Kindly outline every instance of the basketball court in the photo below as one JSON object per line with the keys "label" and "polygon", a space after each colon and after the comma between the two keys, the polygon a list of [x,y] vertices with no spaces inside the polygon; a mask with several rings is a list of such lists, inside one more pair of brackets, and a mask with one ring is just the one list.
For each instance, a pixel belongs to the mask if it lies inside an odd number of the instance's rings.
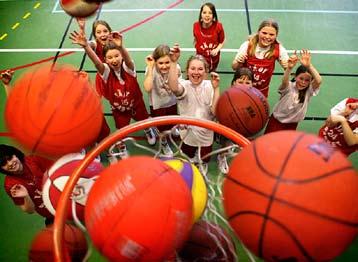
{"label": "basketball court", "polygon": [[[309,49],[312,54],[312,62],[322,76],[323,81],[319,95],[311,100],[305,121],[299,124],[298,130],[316,134],[334,105],[348,97],[358,97],[358,52],[357,48],[358,36],[356,25],[358,14],[358,5],[353,0],[327,1],[308,1],[276,0],[272,1],[258,0],[253,1],[221,0],[213,0],[217,10],[218,16],[224,27],[226,40],[218,69],[221,79],[220,87],[222,91],[228,87],[233,75],[231,63],[239,47],[249,34],[255,32],[261,21],[267,18],[273,18],[278,21],[280,28],[278,38],[291,54],[294,50]],[[68,63],[90,74],[91,79],[95,79],[95,69],[92,63],[84,54],[83,50],[69,41],[69,33],[78,28],[76,21],[64,13],[57,0],[23,1],[0,1],[0,70],[15,69],[13,82],[27,70],[37,65],[45,63]],[[105,4],[96,14],[87,20],[86,33],[90,39],[92,21],[96,19],[106,20],[113,29],[121,32],[124,36],[124,44],[129,51],[135,63],[138,75],[138,82],[142,86],[144,77],[145,59],[157,45],[180,43],[182,54],[179,61],[183,70],[189,56],[195,52],[193,47],[192,26],[199,16],[199,8],[205,1],[191,0],[155,0],[143,1],[135,0],[129,1],[113,0]],[[26,261],[28,249],[33,237],[43,226],[43,219],[38,216],[25,214],[14,205],[2,188],[0,192],[1,210],[0,261]],[[277,91],[283,72],[277,63],[275,73],[270,85],[269,103],[272,108],[278,99]],[[358,239],[350,248],[334,261],[358,261]],[[0,143],[12,144],[3,119],[0,123]],[[107,120],[114,132],[115,130],[108,102],[103,100]],[[0,111],[3,116],[6,98],[4,90],[1,86],[0,93]],[[358,152],[349,157],[356,169],[358,168]],[[106,261],[99,254],[95,253],[89,261]],[[249,261],[247,255],[239,255],[240,261]],[[144,100],[148,102],[148,97],[143,88]],[[3,175],[0,181],[3,184]]]}

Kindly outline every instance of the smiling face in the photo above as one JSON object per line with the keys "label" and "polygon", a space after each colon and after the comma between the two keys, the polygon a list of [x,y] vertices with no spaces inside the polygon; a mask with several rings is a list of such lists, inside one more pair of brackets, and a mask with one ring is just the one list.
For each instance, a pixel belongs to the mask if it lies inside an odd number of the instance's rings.
{"label": "smiling face", "polygon": [[276,41],[277,35],[277,30],[273,27],[269,26],[265,26],[259,30],[258,33],[259,40],[258,43],[260,47],[265,48],[270,46]]}
{"label": "smiling face", "polygon": [[9,173],[17,174],[21,174],[23,171],[23,166],[21,162],[17,156],[15,155],[11,156],[13,157],[7,159],[6,163],[3,163],[1,166],[1,168],[5,171]]}
{"label": "smiling face", "polygon": [[105,57],[105,61],[110,67],[116,71],[117,71],[120,69],[122,62],[123,59],[121,54],[119,50],[117,49],[110,49],[106,52]]}
{"label": "smiling face", "polygon": [[205,5],[202,10],[201,15],[201,20],[204,26],[205,27],[209,27],[213,22],[214,16],[212,11],[209,6]]}
{"label": "smiling face", "polygon": [[303,73],[301,73],[296,76],[295,78],[296,82],[296,86],[298,90],[302,90],[306,89],[310,85],[312,78],[312,76],[307,72]]}
{"label": "smiling face", "polygon": [[170,57],[167,55],[166,55],[159,58],[155,61],[155,63],[157,70],[161,73],[159,74],[165,75],[163,74],[168,74],[170,67]]}
{"label": "smiling face", "polygon": [[207,74],[204,62],[200,60],[196,59],[194,59],[190,61],[190,62],[187,69],[187,74],[189,79],[194,86],[199,85],[202,81],[206,79]]}
{"label": "smiling face", "polygon": [[101,43],[102,45],[106,45],[105,44],[107,40],[109,35],[110,35],[110,31],[106,26],[102,24],[98,24],[96,27],[95,32],[95,39]]}

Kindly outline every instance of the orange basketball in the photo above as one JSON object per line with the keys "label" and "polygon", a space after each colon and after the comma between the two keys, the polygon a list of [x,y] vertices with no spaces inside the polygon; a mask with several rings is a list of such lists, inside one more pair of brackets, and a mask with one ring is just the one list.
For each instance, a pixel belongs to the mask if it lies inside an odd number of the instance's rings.
{"label": "orange basketball", "polygon": [[343,252],[357,236],[358,214],[358,176],[348,159],[340,152],[334,149],[317,136],[294,131],[281,131],[268,134],[257,139],[238,154],[231,164],[229,173],[224,182],[223,193],[225,211],[230,224],[244,244],[253,252],[266,261],[331,261]]}
{"label": "orange basketball", "polygon": [[269,105],[266,98],[258,89],[244,85],[235,85],[225,90],[220,96],[216,108],[216,116],[219,122],[220,123],[236,131],[246,137],[251,137],[257,133],[265,126],[269,116]]}
{"label": "orange basketball", "polygon": [[193,218],[192,211],[192,199],[190,190],[179,173],[160,160],[143,156],[137,156],[128,158],[108,167],[102,172],[90,191],[85,208],[85,222],[92,241],[99,251],[111,261],[163,261],[172,255],[177,248],[182,245],[189,233]]}
{"label": "orange basketball", "polygon": [[65,12],[71,16],[76,17],[87,17],[95,13],[98,9],[100,5],[99,4],[100,1],[95,1],[75,0],[60,0],[60,4],[62,8]]}
{"label": "orange basketball", "polygon": [[[36,262],[54,262],[53,225],[41,230],[33,239],[29,253],[29,261]],[[84,234],[81,230],[74,226],[69,224],[65,224],[64,231],[64,247],[68,252],[70,257],[69,261],[82,261],[85,256],[88,249],[86,239]]]}
{"label": "orange basketball", "polygon": [[16,140],[26,148],[34,153],[50,156],[59,156],[78,151],[82,148],[93,143],[96,139],[100,130],[103,116],[101,102],[91,85],[86,78],[75,72],[73,67],[63,66],[51,70],[51,66],[45,66],[25,74],[15,83],[6,103],[5,114],[5,119],[8,129]]}

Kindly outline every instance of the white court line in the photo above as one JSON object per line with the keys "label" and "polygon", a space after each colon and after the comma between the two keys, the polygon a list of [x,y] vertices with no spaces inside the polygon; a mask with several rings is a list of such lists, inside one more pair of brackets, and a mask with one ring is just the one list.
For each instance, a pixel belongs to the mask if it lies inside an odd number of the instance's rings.
{"label": "white court line", "polygon": [[[71,51],[78,52],[83,52],[85,51],[81,48],[60,48],[62,49],[56,48],[39,48],[35,49],[0,49],[0,53],[22,53],[35,52],[39,53],[56,52],[67,52]],[[358,55],[358,51],[354,51],[332,50],[311,50],[309,51],[313,54],[332,55]],[[154,48],[127,48],[128,51],[135,52],[151,52],[156,48],[152,47]],[[237,49],[225,49],[225,48],[220,51],[223,53],[235,53],[239,50]],[[195,48],[181,48],[179,49],[183,52],[195,52]],[[288,50],[287,49],[288,53],[292,53],[296,50]]]}
{"label": "white court line", "polygon": [[[280,13],[314,13],[335,14],[358,14],[358,11],[338,10],[311,10],[291,9],[249,9],[249,12],[257,12]],[[171,9],[102,9],[101,12],[104,13],[115,13],[122,12],[120,13],[133,12],[157,12],[161,11],[172,12],[199,12],[200,9],[186,9],[175,8]],[[246,12],[246,9],[216,9],[217,12],[221,13],[226,12],[230,13],[231,12]],[[56,10],[59,2],[55,2],[57,3],[51,13],[64,13],[63,9]]]}

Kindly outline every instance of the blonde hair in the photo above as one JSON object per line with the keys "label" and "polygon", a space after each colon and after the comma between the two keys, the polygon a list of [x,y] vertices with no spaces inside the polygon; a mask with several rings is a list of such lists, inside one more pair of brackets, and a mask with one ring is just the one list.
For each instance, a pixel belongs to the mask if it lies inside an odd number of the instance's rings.
{"label": "blonde hair", "polygon": [[186,67],[186,72],[188,72],[188,70],[190,63],[194,60],[198,60],[202,62],[203,62],[205,68],[205,72],[208,73],[209,71],[209,65],[206,60],[202,55],[197,55],[199,54],[190,56],[187,62]]}
{"label": "blonde hair", "polygon": [[166,56],[170,54],[170,47],[167,45],[162,44],[158,46],[157,46],[153,52],[152,55],[153,59],[156,61],[160,58],[164,56]]}
{"label": "blonde hair", "polygon": [[[277,22],[273,19],[271,18],[261,22],[257,31],[255,34],[249,37],[249,43],[248,56],[253,56],[255,55],[255,51],[259,41],[259,32],[262,28],[267,27],[271,27],[275,29],[276,31],[276,37],[277,37],[279,30],[279,26]],[[273,44],[272,44],[269,50],[266,52],[265,57],[266,58],[270,59],[274,54],[275,45]],[[277,38],[275,42],[276,44],[277,42]]]}

